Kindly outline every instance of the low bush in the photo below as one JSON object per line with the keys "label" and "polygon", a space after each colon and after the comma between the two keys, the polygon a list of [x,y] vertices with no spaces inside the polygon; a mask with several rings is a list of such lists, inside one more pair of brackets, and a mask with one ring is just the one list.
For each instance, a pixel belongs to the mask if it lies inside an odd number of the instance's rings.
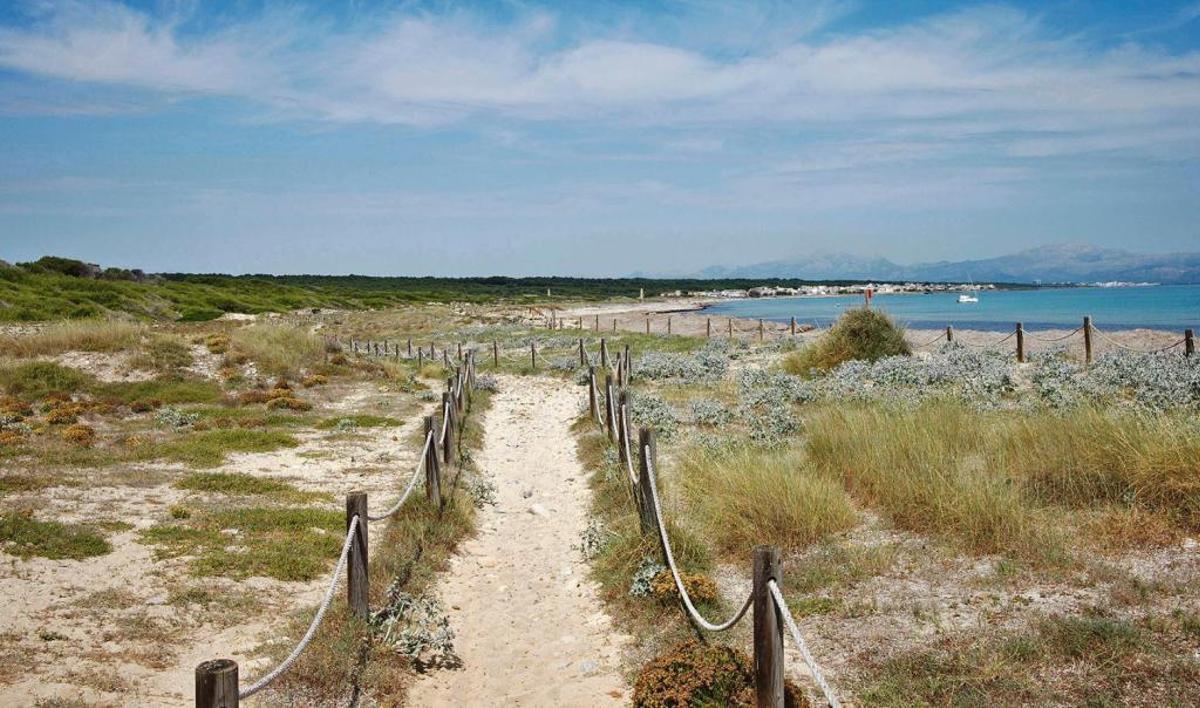
{"label": "low bush", "polygon": [[[697,605],[717,602],[720,598],[719,592],[715,583],[706,575],[683,571],[679,574],[690,599]],[[672,575],[669,569],[664,569],[654,576],[650,584],[651,594],[662,602],[675,602],[680,598]]]}
{"label": "low bush", "polygon": [[90,447],[95,444],[97,437],[96,431],[90,426],[79,424],[74,424],[62,431],[61,436],[67,442],[84,447]]}
{"label": "low bush", "polygon": [[[674,646],[645,665],[634,680],[633,705],[639,708],[676,708],[686,706],[733,706],[749,708],[755,704],[753,663],[745,654],[733,648],[717,644],[705,643],[693,639]],[[809,706],[808,701],[794,684],[787,682],[785,689],[785,706],[799,708]]]}
{"label": "low bush", "polygon": [[0,385],[8,395],[30,399],[40,399],[54,393],[69,393],[86,390],[95,385],[96,380],[83,372],[51,362],[41,361],[33,361],[0,368]]}
{"label": "low bush", "polygon": [[783,363],[787,372],[807,377],[813,371],[828,371],[847,361],[856,360],[875,361],[885,357],[911,354],[911,349],[904,337],[904,331],[885,314],[877,310],[859,308],[846,311],[823,337],[815,343],[788,356]]}
{"label": "low bush", "polygon": [[281,377],[298,378],[304,370],[321,365],[325,357],[323,340],[304,328],[272,324],[250,326],[237,329],[231,334],[230,351],[254,362],[260,373]]}
{"label": "low bush", "polygon": [[112,549],[106,539],[86,527],[34,520],[29,513],[10,513],[0,515],[0,544],[6,553],[22,558],[42,557],[54,560],[70,559],[77,560],[109,553]]}
{"label": "low bush", "polygon": [[327,376],[320,374],[313,374],[304,378],[301,383],[306,388],[310,388],[328,384],[329,380]]}
{"label": "low bush", "polygon": [[311,403],[305,400],[291,396],[273,397],[267,404],[267,409],[275,410],[309,411],[313,407]]}

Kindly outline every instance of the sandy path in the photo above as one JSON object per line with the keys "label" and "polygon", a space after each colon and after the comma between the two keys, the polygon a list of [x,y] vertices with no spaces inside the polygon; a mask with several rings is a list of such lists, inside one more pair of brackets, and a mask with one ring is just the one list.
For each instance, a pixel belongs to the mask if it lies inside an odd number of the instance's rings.
{"label": "sandy path", "polygon": [[480,533],[465,544],[440,582],[440,592],[456,634],[455,647],[463,663],[462,669],[436,671],[419,679],[409,692],[409,706],[594,706],[627,704],[626,686],[617,670],[625,637],[615,634],[576,548],[587,522],[586,509],[590,493],[568,428],[578,413],[581,391],[571,384],[532,377],[500,377],[501,390],[486,416],[484,444],[478,462],[497,487],[497,504],[480,512]]}

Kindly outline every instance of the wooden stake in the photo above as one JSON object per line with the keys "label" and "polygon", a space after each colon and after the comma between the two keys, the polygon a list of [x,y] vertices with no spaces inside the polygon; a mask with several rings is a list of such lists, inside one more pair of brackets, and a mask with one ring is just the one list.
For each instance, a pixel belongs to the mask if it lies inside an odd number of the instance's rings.
{"label": "wooden stake", "polygon": [[953,342],[953,330],[952,326],[946,326],[946,342]]}
{"label": "wooden stake", "polygon": [[587,360],[585,351],[584,342],[583,338],[578,338],[578,349],[580,362],[580,366],[584,366],[587,365]]}
{"label": "wooden stake", "polygon": [[537,358],[536,341],[531,341],[531,363],[532,367],[536,372],[537,366]]}
{"label": "wooden stake", "polygon": [[1016,335],[1017,361],[1022,364],[1025,360],[1024,332],[1022,323],[1018,322],[1016,325]]}
{"label": "wooden stake", "polygon": [[499,367],[499,361],[498,344],[495,339],[493,342],[493,349],[494,367],[498,369]]}
{"label": "wooden stake", "polygon": [[216,659],[200,663],[195,670],[195,708],[238,708],[239,704],[238,667],[237,663],[229,659]]}
{"label": "wooden stake", "polygon": [[706,337],[711,339],[712,329],[711,322],[711,318],[706,318]]}
{"label": "wooden stake", "polygon": [[348,597],[350,611],[364,621],[369,618],[368,541],[368,506],[366,492],[352,492],[346,496],[346,525],[347,531],[354,517],[358,516],[358,523],[351,541],[347,562],[347,575]]}
{"label": "wooden stake", "polygon": [[601,338],[600,343],[600,360],[601,367],[607,369],[609,365],[609,356],[606,338]]}
{"label": "wooden stake", "polygon": [[756,704],[757,708],[783,708],[785,699],[784,682],[783,620],[781,610],[776,604],[768,586],[770,580],[781,583],[778,548],[758,545],[754,550],[753,565],[753,634]]}
{"label": "wooden stake", "polygon": [[796,334],[796,318],[793,316],[790,321],[790,334],[795,337]]}
{"label": "wooden stake", "polygon": [[1090,365],[1093,359],[1092,329],[1090,316],[1084,316],[1083,321],[1083,328],[1085,355],[1085,364]]}
{"label": "wooden stake", "polygon": [[1185,356],[1189,357],[1193,356],[1195,352],[1194,337],[1193,329],[1189,328],[1184,330],[1184,342]]}
{"label": "wooden stake", "polygon": [[[657,465],[656,445],[654,433],[652,429],[644,427],[639,429],[638,457],[639,465],[638,495],[640,527],[643,535],[657,536],[657,520],[653,503],[650,493],[650,464]],[[647,447],[650,452],[647,456]]]}
{"label": "wooden stake", "polygon": [[667,334],[670,335],[672,334],[672,319],[669,315],[667,318]]}
{"label": "wooden stake", "polygon": [[424,431],[427,437],[432,432],[434,436],[433,443],[426,458],[425,465],[426,495],[427,499],[441,508],[440,483],[440,468],[438,460],[438,429],[433,416],[426,416],[424,420]]}
{"label": "wooden stake", "polygon": [[759,341],[762,342],[764,339],[764,321],[761,319],[759,319],[758,326]]}

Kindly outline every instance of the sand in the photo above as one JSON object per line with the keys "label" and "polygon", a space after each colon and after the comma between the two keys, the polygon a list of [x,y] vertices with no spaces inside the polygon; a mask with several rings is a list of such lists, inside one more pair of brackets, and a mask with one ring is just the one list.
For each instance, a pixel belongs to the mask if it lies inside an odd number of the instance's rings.
{"label": "sand", "polygon": [[564,382],[534,378],[500,377],[501,388],[484,420],[485,438],[478,462],[497,487],[497,504],[480,512],[480,533],[464,545],[439,582],[439,592],[456,633],[455,646],[463,667],[440,670],[421,677],[409,691],[409,706],[507,705],[568,706],[624,705],[628,702],[626,686],[618,671],[621,652],[629,639],[614,630],[577,547],[586,525],[589,490],[569,428],[581,408],[581,390]]}

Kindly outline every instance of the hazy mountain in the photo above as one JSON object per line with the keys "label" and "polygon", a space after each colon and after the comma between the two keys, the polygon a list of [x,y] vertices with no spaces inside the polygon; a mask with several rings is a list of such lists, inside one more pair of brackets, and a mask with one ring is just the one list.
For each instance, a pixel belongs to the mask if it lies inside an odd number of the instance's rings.
{"label": "hazy mountain", "polygon": [[753,278],[786,277],[820,280],[831,279],[863,279],[886,280],[1004,282],[1082,282],[1115,281],[1155,282],[1165,284],[1200,283],[1200,253],[1183,253],[1158,255],[1142,254],[1116,249],[1107,249],[1085,244],[1063,244],[1035,248],[995,258],[900,265],[883,258],[867,258],[844,254],[815,254],[809,257],[732,267],[711,267],[699,272],[699,278]]}

